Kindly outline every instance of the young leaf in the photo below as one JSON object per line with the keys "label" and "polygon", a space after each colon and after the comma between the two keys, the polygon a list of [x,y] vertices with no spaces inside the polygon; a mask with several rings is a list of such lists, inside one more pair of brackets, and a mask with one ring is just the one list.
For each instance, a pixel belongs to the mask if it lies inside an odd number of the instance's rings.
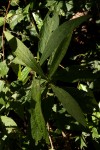
{"label": "young leaf", "polygon": [[20,72],[22,73],[18,74],[18,79],[23,82],[25,82],[27,80],[29,72],[31,71],[31,69],[27,67],[26,67]]}
{"label": "young leaf", "polygon": [[19,0],[11,0],[11,6],[17,6],[19,4]]}
{"label": "young leaf", "polygon": [[70,34],[68,34],[66,38],[62,41],[60,45],[56,51],[56,52],[53,59],[51,66],[50,65],[49,77],[52,77],[59,65],[63,58],[66,53],[67,50],[70,43],[71,38],[72,34],[71,32]]}
{"label": "young leaf", "polygon": [[48,141],[48,135],[46,127],[44,118],[42,113],[41,106],[41,93],[40,84],[39,80],[38,80],[34,78],[31,91],[32,96],[31,103],[31,133],[34,140],[35,138],[36,146],[41,139],[46,139],[44,140]]}
{"label": "young leaf", "polygon": [[7,75],[7,74],[9,70],[9,68],[7,66],[6,61],[2,61],[4,62],[0,62],[0,79],[2,76],[2,78]]}
{"label": "young leaf", "polygon": [[17,125],[14,120],[9,117],[5,116],[1,116],[1,118],[0,116],[1,120],[6,127],[17,127]]}
{"label": "young leaf", "polygon": [[0,27],[3,26],[4,22],[4,17],[0,17]]}
{"label": "young leaf", "polygon": [[2,80],[0,80],[0,92],[3,90],[5,82]]}
{"label": "young leaf", "polygon": [[51,85],[51,87],[53,91],[57,97],[60,102],[62,103],[63,107],[65,107],[68,113],[70,114],[79,122],[84,126],[86,127],[87,125],[85,118],[81,109],[79,105],[71,95],[67,92],[61,88],[57,87],[58,86]]}
{"label": "young leaf", "polygon": [[42,56],[40,60],[40,65],[42,65],[47,58],[51,55],[54,50],[58,48],[62,41],[66,38],[67,34],[71,33],[71,32],[83,22],[87,20],[89,16],[81,16],[83,17],[79,17],[75,19],[68,21],[59,26],[52,34],[50,37],[48,42],[43,52]]}
{"label": "young leaf", "polygon": [[7,132],[10,133],[16,128],[17,128],[17,124],[16,123],[12,118],[5,116],[0,116],[0,119],[6,128]]}
{"label": "young leaf", "polygon": [[42,70],[40,66],[36,61],[34,57],[27,47],[17,38],[10,34],[9,32],[5,31],[4,33],[7,40],[8,41],[11,48],[13,52],[18,58],[20,60],[28,67],[35,71],[37,73],[42,77],[45,78],[45,77]]}
{"label": "young leaf", "polygon": [[50,17],[51,13],[50,11],[46,16],[44,22],[44,23],[40,32],[40,36],[39,49],[39,50],[42,54],[48,41],[53,31],[58,27],[59,23],[59,17],[57,13],[52,14],[52,17],[51,15]]}

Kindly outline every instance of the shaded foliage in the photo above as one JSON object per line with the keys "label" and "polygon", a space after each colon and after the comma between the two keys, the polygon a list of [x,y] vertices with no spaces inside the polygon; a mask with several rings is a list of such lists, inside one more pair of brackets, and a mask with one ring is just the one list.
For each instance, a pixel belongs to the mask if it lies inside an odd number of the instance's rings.
{"label": "shaded foliage", "polygon": [[100,8],[99,0],[94,1],[92,0],[83,1],[67,0],[64,1],[56,0],[32,1],[26,0],[21,1],[17,0],[5,1],[1,0],[0,3],[0,67],[0,150],[9,150],[44,149],[57,149],[55,150],[64,149],[73,150],[82,149],[89,150],[87,149],[100,150],[100,109],[100,83],[99,85],[100,77],[100,63],[99,59],[100,53]]}

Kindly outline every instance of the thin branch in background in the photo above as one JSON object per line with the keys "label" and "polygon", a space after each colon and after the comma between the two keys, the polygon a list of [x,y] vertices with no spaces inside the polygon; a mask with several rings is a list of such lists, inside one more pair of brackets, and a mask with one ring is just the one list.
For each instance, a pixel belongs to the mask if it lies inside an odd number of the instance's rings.
{"label": "thin branch in background", "polygon": [[69,137],[70,136],[72,135],[70,133],[70,135],[63,132],[62,130],[62,135],[66,142],[65,148],[69,150],[72,150],[71,146],[69,140],[70,142]]}
{"label": "thin branch in background", "polygon": [[6,8],[6,13],[4,18],[4,22],[2,35],[2,48],[3,60],[5,59],[5,54],[4,41],[4,31],[6,31],[6,27],[4,26],[6,26],[6,22],[7,16],[10,6],[10,4],[11,0],[9,0],[8,3],[7,10]]}
{"label": "thin branch in background", "polygon": [[62,131],[62,135],[65,139],[66,138],[66,134]]}
{"label": "thin branch in background", "polygon": [[65,69],[63,65],[62,67],[61,63],[59,66],[63,69]]}
{"label": "thin branch in background", "polygon": [[[51,147],[51,150],[54,150],[54,148],[51,136],[49,134],[49,139]],[[47,125],[48,132],[50,132],[50,127],[48,122]]]}

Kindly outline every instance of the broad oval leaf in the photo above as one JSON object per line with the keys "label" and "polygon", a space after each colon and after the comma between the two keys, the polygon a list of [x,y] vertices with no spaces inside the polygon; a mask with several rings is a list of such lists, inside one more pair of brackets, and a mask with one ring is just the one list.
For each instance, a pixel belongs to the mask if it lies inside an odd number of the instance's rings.
{"label": "broad oval leaf", "polygon": [[5,31],[4,33],[7,40],[13,52],[18,58],[20,60],[28,67],[35,71],[37,73],[43,78],[45,78],[45,76],[40,66],[36,61],[34,57],[30,51],[20,40],[9,33],[10,32]]}
{"label": "broad oval leaf", "polygon": [[81,16],[83,17],[79,17],[77,18],[66,22],[61,25],[54,31],[50,37],[48,42],[43,52],[42,56],[40,60],[40,65],[42,65],[47,58],[51,55],[54,50],[58,48],[61,43],[65,38],[67,35],[68,34],[71,32],[83,22],[87,20],[89,17],[90,16]]}
{"label": "broad oval leaf", "polygon": [[81,109],[79,105],[71,95],[67,92],[61,88],[57,87],[58,86],[51,85],[51,87],[53,91],[57,97],[60,102],[62,103],[63,107],[65,107],[68,113],[72,115],[76,120],[84,126],[86,127],[87,125],[85,118]]}

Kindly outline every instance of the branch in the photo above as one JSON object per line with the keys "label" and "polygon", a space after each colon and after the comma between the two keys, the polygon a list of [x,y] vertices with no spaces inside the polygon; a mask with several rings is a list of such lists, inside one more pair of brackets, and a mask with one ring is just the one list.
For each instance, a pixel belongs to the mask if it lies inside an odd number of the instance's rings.
{"label": "branch", "polygon": [[[51,147],[51,150],[54,150],[54,148],[51,136],[49,134],[49,139]],[[50,127],[48,122],[47,125],[48,133],[50,131]]]}

